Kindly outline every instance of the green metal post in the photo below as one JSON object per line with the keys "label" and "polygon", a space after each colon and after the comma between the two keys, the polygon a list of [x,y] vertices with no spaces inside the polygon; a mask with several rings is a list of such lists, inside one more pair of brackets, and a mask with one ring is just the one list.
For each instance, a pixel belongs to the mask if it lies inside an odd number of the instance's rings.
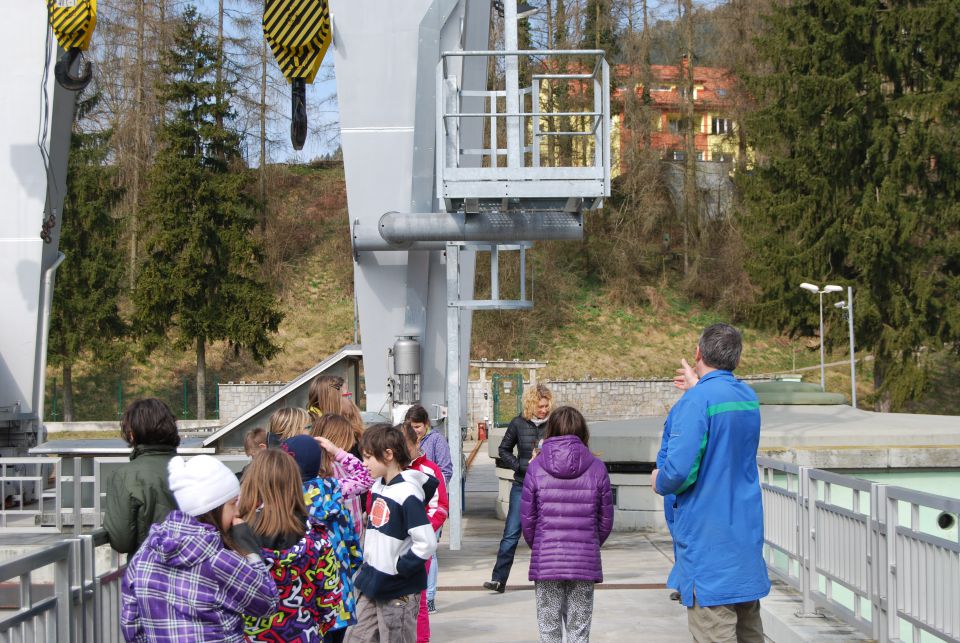
{"label": "green metal post", "polygon": [[216,419],[219,419],[220,412],[219,409],[219,383],[218,379],[214,379],[214,397],[216,401],[215,404],[215,415]]}
{"label": "green metal post", "polygon": [[52,419],[56,422],[57,414],[57,387],[56,380],[54,377],[53,381],[52,400]]}
{"label": "green metal post", "polygon": [[118,378],[118,395],[117,416],[119,419],[122,415],[123,396],[122,383],[122,378]]}
{"label": "green metal post", "polygon": [[187,417],[188,409],[188,378],[184,375],[183,382],[183,398],[182,417],[185,418]]}

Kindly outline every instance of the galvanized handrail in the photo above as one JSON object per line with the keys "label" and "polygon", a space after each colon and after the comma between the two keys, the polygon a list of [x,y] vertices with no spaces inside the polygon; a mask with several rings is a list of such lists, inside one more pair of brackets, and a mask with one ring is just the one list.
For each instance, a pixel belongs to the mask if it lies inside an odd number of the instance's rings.
{"label": "galvanized handrail", "polygon": [[[912,641],[920,641],[921,631],[944,641],[960,642],[960,535],[946,539],[921,528],[921,514],[930,519],[937,511],[955,517],[960,511],[960,500],[877,483],[808,467],[793,465],[762,457],[758,458],[764,507],[765,556],[771,573],[801,591],[803,604],[800,614],[810,614],[822,607],[882,643],[901,641],[901,627],[911,631]],[[906,524],[901,524],[900,516],[905,510],[910,516]]]}
{"label": "galvanized handrail", "polygon": [[[16,611],[0,619],[0,640],[75,642],[80,641],[122,641],[119,627],[120,601],[120,584],[125,568],[118,554],[111,549],[108,555],[110,561],[104,570],[99,570],[96,561],[97,548],[108,544],[107,533],[103,529],[74,538],[69,538],[45,547],[33,553],[0,564],[0,583],[19,579],[19,605]],[[34,599],[35,589],[50,584],[46,579],[36,577],[36,573],[52,564],[54,568],[52,577],[53,595],[39,600]]]}
{"label": "galvanized handrail", "polygon": [[[595,205],[610,193],[611,144],[610,135],[609,67],[601,50],[519,50],[515,51],[462,51],[442,53],[437,66],[436,146],[437,196],[442,199],[589,199]],[[595,63],[569,73],[532,73],[529,87],[517,87],[507,82],[504,89],[462,90],[451,59],[481,57],[514,59],[521,57],[534,58],[560,56],[595,57]],[[541,83],[567,81],[581,86],[586,100],[583,111],[542,109]],[[575,152],[563,160],[559,157],[542,162],[541,147],[560,137],[575,140]],[[485,138],[481,146],[463,144],[461,140],[462,124],[487,118]],[[507,146],[502,148],[498,140],[498,128],[506,123]],[[506,99],[505,109],[497,105],[500,98]],[[568,119],[567,124],[556,119]]]}

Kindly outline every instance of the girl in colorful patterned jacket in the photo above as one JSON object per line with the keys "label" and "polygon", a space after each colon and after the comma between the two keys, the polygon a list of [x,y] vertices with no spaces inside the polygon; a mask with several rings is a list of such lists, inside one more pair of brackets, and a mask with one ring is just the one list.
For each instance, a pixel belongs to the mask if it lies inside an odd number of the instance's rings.
{"label": "girl in colorful patterned jacket", "polygon": [[278,598],[277,589],[269,571],[260,557],[256,539],[249,527],[236,513],[239,484],[233,472],[211,455],[198,455],[185,462],[179,455],[168,464],[169,486],[180,509],[169,513],[165,521],[152,527],[144,543],[130,561],[122,582],[121,630],[125,640],[140,642],[244,642],[243,615],[265,617],[275,613]]}
{"label": "girl in colorful patterned jacket", "polygon": [[[335,624],[325,636],[324,641],[338,643],[343,640],[346,628],[356,622],[356,602],[353,591],[353,576],[362,563],[362,548],[351,517],[344,505],[344,499],[359,495],[371,487],[373,482],[369,472],[357,458],[336,446],[328,439],[300,435],[285,441],[281,447],[293,456],[300,470],[305,504],[310,518],[325,525],[339,565],[342,591]],[[341,464],[346,475],[341,478],[334,477],[332,465],[334,461]],[[328,457],[323,457],[324,450]]]}
{"label": "girl in colorful patterned jacket", "polygon": [[[419,451],[417,433],[408,422],[402,425],[409,453],[412,460],[407,469],[420,471],[430,476],[436,483],[436,491],[427,498],[428,488],[424,487],[426,503],[426,510],[428,519],[439,541],[440,530],[447,518],[449,509],[449,499],[443,475],[438,466]],[[429,643],[431,635],[428,615],[437,611],[434,604],[435,595],[428,598],[429,584],[429,578],[435,569],[436,554],[426,564],[428,579],[428,588],[421,593],[420,608],[417,619],[417,643]]]}
{"label": "girl in colorful patterned jacket", "polygon": [[298,643],[319,643],[336,622],[336,610],[342,599],[339,566],[328,537],[326,527],[310,520],[304,502],[298,466],[291,456],[279,449],[263,451],[251,463],[242,484],[238,511],[257,537],[263,559],[268,564],[279,593],[278,612],[267,617],[245,616],[245,632],[251,641]]}

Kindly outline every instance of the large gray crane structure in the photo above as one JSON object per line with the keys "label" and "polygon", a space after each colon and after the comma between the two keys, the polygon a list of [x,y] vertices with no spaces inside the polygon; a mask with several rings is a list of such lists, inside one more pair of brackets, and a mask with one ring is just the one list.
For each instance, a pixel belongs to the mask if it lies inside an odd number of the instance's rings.
{"label": "large gray crane structure", "polygon": [[[523,309],[533,305],[525,296],[525,250],[533,240],[574,239],[582,237],[582,211],[599,205],[610,189],[609,101],[608,70],[601,51],[518,51],[516,0],[503,1],[504,50],[490,50],[491,0],[332,0],[334,51],[341,122],[341,134],[355,262],[354,271],[363,350],[368,411],[401,409],[414,402],[446,411],[447,434],[454,466],[450,487],[451,547],[460,548],[462,428],[465,424],[466,384],[472,309]],[[499,297],[499,255],[503,250],[520,252],[520,299],[504,300]],[[590,97],[587,106],[574,113],[548,112],[541,92],[552,84]],[[583,155],[577,165],[560,165],[554,157],[541,161],[551,137],[574,137]],[[476,252],[490,252],[492,290],[488,299],[473,298]],[[403,366],[419,363],[419,387],[400,384],[409,369]],[[419,345],[419,360],[398,360],[396,355],[413,353]],[[520,87],[520,66],[526,68],[530,86]]]}
{"label": "large gray crane structure", "polygon": [[[367,410],[397,418],[411,403],[420,403],[444,421],[455,469],[450,484],[451,547],[459,549],[461,536],[461,461],[472,310],[523,309],[533,306],[526,292],[526,250],[537,240],[582,238],[582,213],[600,206],[610,191],[609,71],[601,51],[518,50],[516,0],[329,0],[357,303],[362,343]],[[16,61],[0,109],[0,143],[6,152],[0,160],[0,188],[8,201],[7,223],[0,232],[0,267],[8,276],[0,286],[6,307],[0,321],[0,424],[10,427],[10,447],[27,446],[42,429],[43,376],[53,274],[63,257],[57,250],[59,219],[47,244],[38,237],[41,229],[61,208],[75,94],[56,85],[50,76],[57,46],[46,32],[46,11],[41,1],[18,3],[14,18],[0,25],[0,46]],[[502,252],[520,253],[519,298],[500,297],[499,259]],[[476,253],[490,253],[491,293],[480,300],[473,295]],[[489,49],[494,4],[502,11],[504,49]],[[572,99],[560,101],[572,111],[559,111],[549,97],[561,92]]]}

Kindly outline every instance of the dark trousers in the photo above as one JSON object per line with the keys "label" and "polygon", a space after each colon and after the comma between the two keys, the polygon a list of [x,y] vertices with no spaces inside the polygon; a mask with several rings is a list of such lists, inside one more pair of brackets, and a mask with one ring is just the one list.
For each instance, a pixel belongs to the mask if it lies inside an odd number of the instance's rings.
{"label": "dark trousers", "polygon": [[515,553],[521,534],[521,521],[520,510],[522,486],[514,482],[511,488],[508,510],[503,534],[500,544],[496,563],[492,573],[492,580],[506,584],[513,564]]}

